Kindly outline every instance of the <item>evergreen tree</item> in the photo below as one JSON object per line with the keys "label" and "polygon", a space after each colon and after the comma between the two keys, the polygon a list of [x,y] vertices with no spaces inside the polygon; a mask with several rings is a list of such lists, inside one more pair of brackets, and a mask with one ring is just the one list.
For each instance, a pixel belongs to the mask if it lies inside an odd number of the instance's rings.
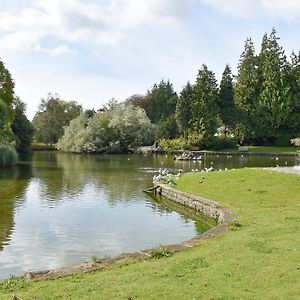
{"label": "evergreen tree", "polygon": [[161,121],[165,120],[168,117],[175,113],[176,105],[178,97],[174,89],[172,84],[168,81],[166,82],[162,80],[158,85],[154,84],[153,88],[148,93],[146,97],[150,98],[151,105],[149,105],[149,110],[146,112],[148,116],[152,123],[156,124]]}
{"label": "evergreen tree", "polygon": [[269,141],[279,136],[281,127],[286,123],[288,116],[288,101],[286,101],[286,90],[284,84],[284,70],[286,67],[286,58],[283,50],[278,43],[279,38],[276,35],[275,29],[273,29],[269,37],[265,34],[262,41],[261,51],[259,57],[259,73],[261,84],[261,89],[259,97],[259,103],[258,120],[260,125],[260,129],[257,133],[257,137]]}
{"label": "evergreen tree", "polygon": [[163,138],[168,139],[173,139],[178,137],[179,135],[178,125],[177,124],[175,114],[173,114],[164,120],[158,123],[156,129],[156,140],[163,139]]}
{"label": "evergreen tree", "polygon": [[286,73],[286,85],[288,88],[287,98],[289,102],[288,107],[289,107],[288,118],[286,125],[286,129],[293,137],[300,136],[300,51],[298,54],[292,53],[291,58],[291,62]]}
{"label": "evergreen tree", "polygon": [[255,138],[256,133],[259,129],[259,126],[257,124],[256,119],[258,107],[258,98],[260,87],[257,70],[257,59],[255,55],[255,51],[253,43],[251,39],[247,39],[245,43],[244,50],[241,55],[238,67],[238,72],[237,79],[235,87],[235,102],[237,109],[238,117],[235,132],[240,141],[248,141]]}
{"label": "evergreen tree", "polygon": [[183,135],[186,140],[188,136],[189,124],[191,117],[191,107],[193,99],[193,88],[189,82],[188,82],[181,92],[177,102],[176,109],[176,120],[180,131]]}
{"label": "evergreen tree", "polygon": [[214,135],[217,129],[218,99],[218,89],[214,73],[208,69],[206,65],[202,65],[202,67],[199,71],[194,89],[193,101],[192,106],[192,112],[191,127],[189,135],[189,139],[191,143],[195,145],[199,145],[203,147],[210,147],[212,144]]}
{"label": "evergreen tree", "polygon": [[233,79],[231,71],[229,65],[226,65],[225,69],[222,75],[221,84],[220,82],[219,99],[219,114],[223,124],[225,128],[224,132],[225,134],[225,139],[227,134],[228,128],[233,128],[236,118],[236,110],[234,100],[234,96]]}

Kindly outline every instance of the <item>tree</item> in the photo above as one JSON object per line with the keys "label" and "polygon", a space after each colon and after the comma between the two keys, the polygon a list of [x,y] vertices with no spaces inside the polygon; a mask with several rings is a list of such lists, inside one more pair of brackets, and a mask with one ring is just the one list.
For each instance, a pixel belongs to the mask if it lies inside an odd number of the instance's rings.
{"label": "tree", "polygon": [[179,129],[185,139],[187,139],[188,136],[189,124],[191,117],[192,114],[191,107],[193,99],[193,88],[189,82],[188,82],[181,92],[176,106],[176,119],[178,126]]}
{"label": "tree", "polygon": [[42,99],[39,108],[39,110],[34,117],[33,122],[35,133],[34,137],[37,142],[49,143],[52,144],[57,142],[59,138],[63,135],[64,131],[63,130],[64,126],[69,125],[70,121],[78,116],[82,111],[82,107],[77,102],[73,101],[65,101],[61,99],[56,95],[49,94],[47,99]]}
{"label": "tree", "polygon": [[3,62],[0,59],[0,99],[6,104],[8,112],[9,120],[12,123],[14,116],[13,106],[14,94],[14,81],[13,81],[10,73],[6,68]]}
{"label": "tree", "polygon": [[275,29],[273,29],[269,37],[265,34],[262,41],[261,51],[259,55],[259,73],[261,84],[261,88],[259,98],[259,103],[258,118],[260,126],[260,130],[257,133],[258,137],[266,140],[271,140],[279,136],[281,127],[285,125],[289,115],[288,108],[288,101],[286,101],[286,92],[284,84],[284,71],[287,64],[283,49],[279,46],[278,41],[279,39],[276,35]]}
{"label": "tree", "polygon": [[65,132],[62,138],[58,141],[57,146],[59,150],[79,153],[96,152],[127,152],[138,146],[145,145],[153,143],[153,127],[144,110],[139,107],[135,107],[131,104],[117,103],[114,101],[110,101],[105,109],[101,110],[89,119],[87,115],[83,114],[71,121],[70,125],[65,127]]}
{"label": "tree", "polygon": [[192,107],[192,112],[191,127],[189,135],[189,139],[193,145],[194,144],[200,145],[203,147],[210,147],[213,142],[214,135],[217,129],[218,99],[218,89],[214,73],[207,68],[207,66],[203,64],[201,69],[199,71],[196,82],[194,86],[194,93]]}
{"label": "tree", "polygon": [[162,80],[158,85],[156,84],[152,87],[151,91],[148,91],[146,100],[151,102],[148,105],[149,109],[145,110],[148,116],[152,123],[156,124],[161,121],[165,119],[175,113],[176,105],[178,97],[174,89],[172,84],[168,81],[166,82]]}
{"label": "tree", "polygon": [[173,139],[178,137],[179,135],[178,125],[177,124],[175,114],[173,114],[164,120],[160,122],[156,125],[156,140],[163,139]]}
{"label": "tree", "polygon": [[219,107],[219,114],[225,129],[224,128],[225,139],[227,134],[228,128],[233,128],[234,125],[236,120],[236,109],[234,99],[234,95],[233,80],[231,70],[229,66],[230,65],[226,65],[224,72],[223,71],[221,82],[220,81],[219,99],[218,103]]}
{"label": "tree", "polygon": [[89,120],[87,113],[82,113],[71,121],[69,125],[64,128],[64,134],[58,141],[56,145],[57,149],[65,152],[82,153],[88,153],[95,152],[96,148],[92,140],[91,132],[87,129],[87,125]]}
{"label": "tree", "polygon": [[291,58],[291,63],[288,68],[286,72],[286,79],[285,83],[287,87],[287,98],[289,102],[288,107],[289,110],[288,115],[288,119],[286,123],[286,130],[293,135],[300,135],[300,51],[298,54],[292,53]]}
{"label": "tree", "polygon": [[10,144],[13,140],[13,135],[11,127],[11,123],[9,110],[5,102],[0,99],[0,144]]}
{"label": "tree", "polygon": [[257,59],[255,55],[255,51],[253,43],[251,39],[247,39],[245,43],[244,50],[241,55],[238,67],[238,72],[237,79],[235,87],[235,101],[237,109],[238,114],[238,118],[236,127],[235,132],[237,137],[242,141],[246,140],[250,140],[256,137],[256,133],[259,127],[256,121],[257,117],[258,103],[258,98],[260,89],[260,85],[258,80],[257,63]]}
{"label": "tree", "polygon": [[16,149],[18,153],[27,154],[31,152],[32,151],[31,144],[34,131],[33,126],[29,120],[27,118],[25,114],[26,108],[25,102],[24,104],[19,97],[15,97],[13,104],[14,109],[15,113],[15,117],[12,125],[12,129],[15,136],[16,142]]}

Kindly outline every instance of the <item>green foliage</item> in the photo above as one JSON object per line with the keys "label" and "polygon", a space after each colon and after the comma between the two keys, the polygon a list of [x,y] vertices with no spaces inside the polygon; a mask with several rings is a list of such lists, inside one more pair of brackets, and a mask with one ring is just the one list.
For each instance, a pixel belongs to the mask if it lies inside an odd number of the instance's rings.
{"label": "green foliage", "polygon": [[11,122],[10,117],[9,110],[5,102],[0,99],[0,143],[5,143],[7,144],[12,142],[13,140],[13,135],[11,127]]}
{"label": "green foliage", "polygon": [[57,142],[57,148],[62,151],[80,153],[90,153],[94,152],[103,153],[113,153],[126,152],[133,149],[138,146],[145,145],[153,143],[153,126],[146,115],[144,110],[131,104],[119,104],[111,101],[104,110],[94,114],[90,119],[85,113],[71,121],[69,126],[65,127],[65,132],[61,139]]}
{"label": "green foliage", "polygon": [[87,128],[88,118],[86,114],[82,113],[77,117],[70,122],[69,126],[66,126],[64,130],[64,135],[58,141],[56,145],[57,149],[65,152],[84,153],[88,153],[96,151],[96,148],[92,141],[91,134]]}
{"label": "green foliage", "polygon": [[237,107],[238,113],[238,121],[235,130],[235,134],[237,138],[241,141],[251,139],[255,137],[255,134],[259,127],[256,122],[257,117],[258,99],[259,92],[260,88],[258,81],[257,68],[257,59],[255,55],[255,51],[253,43],[251,39],[247,39],[245,43],[244,51],[241,55],[240,60],[238,67],[238,71],[237,80],[235,87],[235,102]]}
{"label": "green foliage", "polygon": [[9,167],[13,166],[17,163],[18,157],[16,150],[12,147],[8,145],[0,144],[0,167]]}
{"label": "green foliage", "polygon": [[3,62],[0,59],[0,100],[1,100],[6,104],[8,115],[8,119],[11,125],[14,117],[14,112],[12,106],[14,98],[14,83],[10,73],[6,68]]}
{"label": "green foliage", "polygon": [[212,145],[212,149],[216,151],[222,150],[225,149],[231,149],[229,150],[237,149],[237,141],[234,139],[233,138],[217,137],[215,140],[214,144]]}
{"label": "green foliage", "polygon": [[155,124],[167,118],[175,113],[176,105],[178,97],[174,89],[172,84],[168,81],[166,82],[162,80],[158,85],[156,83],[152,88],[150,92],[149,90],[145,100],[150,102],[145,109],[147,115],[151,121],[151,122]]}
{"label": "green foliage", "polygon": [[193,93],[193,88],[189,82],[188,82],[186,86],[183,89],[180,94],[180,96],[177,102],[176,109],[176,118],[178,126],[180,131],[183,135],[185,139],[188,137],[189,123],[191,119],[192,115],[192,111]]}
{"label": "green foliage", "polygon": [[258,67],[260,89],[258,111],[257,117],[260,127],[256,132],[257,138],[270,139],[278,137],[280,130],[280,128],[285,127],[289,113],[289,109],[284,82],[284,71],[287,64],[283,49],[278,44],[279,39],[276,35],[274,28],[270,36],[264,35],[261,48],[261,51],[258,58],[259,62]]}
{"label": "green foliage", "polygon": [[160,139],[158,142],[162,149],[167,150],[188,150],[190,147],[190,145],[188,141],[183,138],[179,138],[175,139]]}
{"label": "green foliage", "polygon": [[218,99],[218,89],[214,73],[208,69],[206,65],[202,65],[202,67],[199,71],[196,83],[194,87],[194,91],[192,107],[192,118],[190,122],[191,126],[189,136],[189,141],[194,145],[204,147],[209,147],[213,144],[214,135],[217,129]]}
{"label": "green foliage", "polygon": [[293,136],[292,134],[288,133],[283,133],[285,134],[280,134],[278,138],[275,139],[274,146],[279,147],[289,147],[291,144],[291,142],[290,142]]}
{"label": "green foliage", "polygon": [[12,129],[15,136],[16,142],[16,149],[18,153],[27,154],[32,152],[31,144],[34,131],[33,126],[29,120],[27,118],[25,114],[26,108],[26,104],[21,101],[19,97],[16,97],[13,102],[15,113],[15,117],[12,125]]}
{"label": "green foliage", "polygon": [[75,101],[71,101],[67,102],[59,98],[59,96],[49,94],[47,99],[42,99],[38,111],[34,117],[33,122],[34,127],[35,131],[34,137],[36,142],[40,142],[48,144],[53,144],[57,142],[59,138],[63,135],[63,127],[69,125],[70,121],[77,117],[81,113],[82,109],[81,105],[78,105]]}
{"label": "green foliage", "polygon": [[234,99],[234,95],[233,80],[231,70],[229,66],[227,64],[223,73],[220,85],[218,105],[219,105],[219,114],[223,124],[225,128],[224,132],[226,138],[228,129],[232,129],[235,124],[236,118],[237,117],[236,113],[236,109]]}
{"label": "green foliage", "polygon": [[179,136],[178,128],[175,116],[175,113],[164,120],[160,122],[156,125],[156,138],[157,140],[162,138],[169,139],[173,139]]}
{"label": "green foliage", "polygon": [[173,255],[173,252],[166,247],[163,246],[159,246],[159,247],[152,249],[150,253],[152,259],[153,258],[159,259],[163,258],[167,258]]}
{"label": "green foliage", "polygon": [[285,80],[287,95],[286,93],[287,100],[289,103],[289,110],[288,117],[286,125],[286,131],[290,132],[295,134],[300,132],[300,51],[298,54],[292,53],[291,58],[291,62],[286,69],[285,75]]}

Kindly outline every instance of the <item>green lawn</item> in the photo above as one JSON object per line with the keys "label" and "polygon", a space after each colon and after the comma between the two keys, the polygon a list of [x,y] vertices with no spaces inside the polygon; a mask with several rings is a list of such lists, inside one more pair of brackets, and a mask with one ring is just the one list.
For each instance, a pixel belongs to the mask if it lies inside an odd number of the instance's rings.
{"label": "green lawn", "polygon": [[[300,154],[300,148],[294,147],[273,147],[255,146],[248,146],[248,152],[253,153],[296,153]],[[239,152],[237,148],[235,149],[225,149],[220,152]]]}
{"label": "green lawn", "polygon": [[195,248],[179,253],[167,258],[145,260],[130,260],[118,263],[115,267],[109,267],[102,271],[84,275],[71,276],[55,280],[30,282],[12,281],[0,284],[0,299],[11,299],[13,293],[24,299],[221,299],[299,299],[300,291],[300,176],[256,169],[243,169],[239,170],[204,174],[205,180],[201,185],[198,180],[203,173],[186,174],[178,182],[178,189],[216,200],[235,211],[242,227],[232,227],[227,233],[212,240],[202,242]]}

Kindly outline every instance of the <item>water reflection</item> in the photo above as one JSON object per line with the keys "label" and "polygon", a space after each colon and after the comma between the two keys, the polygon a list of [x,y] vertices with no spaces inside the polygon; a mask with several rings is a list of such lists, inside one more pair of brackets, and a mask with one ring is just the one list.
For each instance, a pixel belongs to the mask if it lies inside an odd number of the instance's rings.
{"label": "water reflection", "polygon": [[5,278],[12,274],[21,274],[29,269],[34,270],[57,268],[90,259],[91,256],[112,255],[149,248],[162,244],[174,244],[188,239],[208,229],[212,225],[200,216],[196,221],[191,219],[195,216],[171,203],[152,200],[141,191],[151,186],[153,175],[161,168],[167,168],[175,172],[181,169],[185,171],[200,170],[213,166],[215,170],[229,168],[286,165],[295,165],[295,157],[280,157],[276,160],[269,157],[217,156],[207,155],[199,162],[183,161],[174,161],[173,155],[151,155],[147,156],[125,155],[76,155],[54,152],[36,152],[31,163],[25,162],[12,170],[0,169],[0,278]]}
{"label": "water reflection", "polygon": [[28,185],[29,178],[31,177],[31,168],[29,164],[25,164],[18,167],[12,168],[0,168],[0,229],[0,252],[2,251],[5,244],[7,244],[13,231],[14,225],[14,211],[22,204],[23,198],[24,193]]}

